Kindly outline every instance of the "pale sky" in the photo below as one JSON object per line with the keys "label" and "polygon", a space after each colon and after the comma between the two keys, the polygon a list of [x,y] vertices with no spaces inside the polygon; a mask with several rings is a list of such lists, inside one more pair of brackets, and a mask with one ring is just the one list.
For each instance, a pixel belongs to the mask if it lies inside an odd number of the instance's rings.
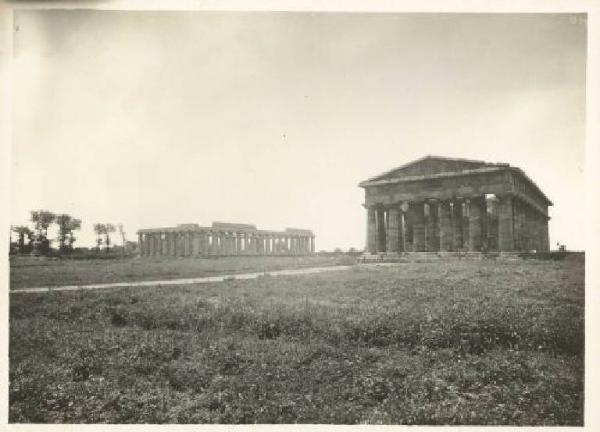
{"label": "pale sky", "polygon": [[252,223],[262,229],[307,228],[315,231],[317,249],[364,247],[366,220],[360,181],[428,154],[510,163],[523,169],[555,203],[550,209],[550,246],[559,241],[571,249],[584,249],[584,179],[586,30],[585,15],[537,14],[419,14],[203,12],[16,11],[14,57],[14,118],[12,160],[12,223],[27,223],[30,209],[43,209],[69,213],[84,220],[78,245],[92,245],[94,222],[122,223],[133,241],[136,229],[190,223],[208,225],[213,221]]}

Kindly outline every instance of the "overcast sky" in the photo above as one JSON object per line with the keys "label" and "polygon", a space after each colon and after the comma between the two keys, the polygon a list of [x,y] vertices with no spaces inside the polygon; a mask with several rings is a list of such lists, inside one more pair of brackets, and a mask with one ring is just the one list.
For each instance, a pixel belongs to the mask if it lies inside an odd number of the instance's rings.
{"label": "overcast sky", "polygon": [[583,15],[535,14],[530,15],[198,12],[22,11],[15,12],[14,119],[12,222],[27,223],[31,208],[66,212],[84,220],[79,245],[93,244],[93,222],[123,223],[131,240],[137,229],[189,223],[210,224],[213,220],[256,224],[261,229],[310,228],[316,233],[317,249],[364,247],[366,222],[363,190],[356,185],[362,180],[428,154],[502,162],[521,167],[551,199],[550,245],[560,241],[572,249],[584,249],[584,179],[586,24]]}

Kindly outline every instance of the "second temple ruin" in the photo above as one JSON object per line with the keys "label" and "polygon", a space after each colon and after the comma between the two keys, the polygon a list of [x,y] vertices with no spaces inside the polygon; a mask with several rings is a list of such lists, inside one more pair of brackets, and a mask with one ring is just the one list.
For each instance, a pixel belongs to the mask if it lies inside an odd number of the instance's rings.
{"label": "second temple ruin", "polygon": [[241,255],[305,255],[315,252],[315,237],[312,231],[304,229],[287,228],[283,231],[258,230],[255,225],[218,222],[213,222],[211,227],[202,227],[197,224],[181,224],[174,227],[143,229],[138,231],[138,243],[141,256],[178,256]]}

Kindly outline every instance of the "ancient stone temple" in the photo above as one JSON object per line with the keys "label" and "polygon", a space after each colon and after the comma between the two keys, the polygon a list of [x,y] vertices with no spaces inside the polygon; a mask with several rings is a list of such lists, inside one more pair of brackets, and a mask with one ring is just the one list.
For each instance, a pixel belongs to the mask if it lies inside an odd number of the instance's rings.
{"label": "ancient stone temple", "polygon": [[427,251],[434,252],[467,251],[545,251],[549,250],[548,208],[552,203],[533,181],[519,168],[503,163],[492,163],[470,160],[428,156],[361,182],[359,186],[365,189],[365,207],[367,211],[367,252],[372,253],[385,252],[389,253]]}
{"label": "ancient stone temple", "polygon": [[258,230],[255,225],[218,222],[213,222],[211,227],[202,227],[196,224],[181,224],[176,227],[144,229],[138,231],[139,250],[142,256],[181,256],[266,255],[303,255],[313,253],[315,249],[315,237],[311,230],[288,228],[284,231],[278,231]]}

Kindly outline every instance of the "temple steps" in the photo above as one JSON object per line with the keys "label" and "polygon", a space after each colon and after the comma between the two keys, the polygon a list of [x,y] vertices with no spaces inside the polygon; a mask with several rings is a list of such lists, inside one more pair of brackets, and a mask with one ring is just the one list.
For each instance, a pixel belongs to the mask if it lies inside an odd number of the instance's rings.
{"label": "temple steps", "polygon": [[521,252],[468,252],[415,252],[393,253],[364,254],[357,258],[358,263],[396,262],[417,262],[426,261],[455,260],[463,259],[472,260],[497,259],[508,260],[519,260]]}

